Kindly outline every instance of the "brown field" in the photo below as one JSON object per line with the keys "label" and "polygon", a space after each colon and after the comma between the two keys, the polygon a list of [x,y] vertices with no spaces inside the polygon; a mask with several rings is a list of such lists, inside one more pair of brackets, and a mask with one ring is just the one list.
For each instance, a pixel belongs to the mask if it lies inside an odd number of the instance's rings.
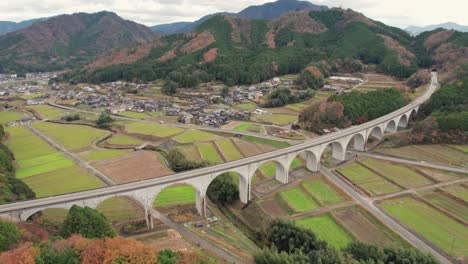
{"label": "brown field", "polygon": [[284,209],[274,200],[273,199],[271,200],[266,200],[262,201],[259,203],[260,205],[267,214],[273,217],[277,217],[286,215],[286,213]]}
{"label": "brown field", "polygon": [[192,245],[187,241],[175,230],[170,229],[168,230],[160,231],[156,233],[152,233],[143,235],[141,235],[134,238],[144,243],[149,246],[153,247],[157,250],[164,249],[170,249],[176,251],[192,251],[193,249]]}
{"label": "brown field", "polygon": [[334,213],[334,217],[348,230],[359,240],[369,243],[374,243],[382,246],[390,244],[392,241],[380,228],[373,223],[362,213],[358,210],[354,209],[346,209]]}
{"label": "brown field", "polygon": [[241,140],[235,139],[231,140],[233,141],[244,157],[249,157],[261,154],[264,152],[254,143],[249,142]]}
{"label": "brown field", "polygon": [[423,173],[434,180],[438,182],[454,181],[455,180],[460,179],[465,176],[464,175],[460,173],[445,171],[420,167],[416,167],[416,170]]}
{"label": "brown field", "polygon": [[202,161],[202,159],[198,150],[195,145],[183,145],[177,147],[188,159],[194,161],[198,161],[196,162]]}
{"label": "brown field", "polygon": [[272,146],[263,144],[255,143],[259,149],[263,152],[270,152],[276,150],[276,148]]}
{"label": "brown field", "polygon": [[173,173],[170,169],[163,165],[155,153],[148,151],[136,151],[119,157],[103,161],[92,163],[94,167],[110,178],[115,182],[119,184],[138,181],[168,175]]}
{"label": "brown field", "polygon": [[242,121],[232,121],[227,124],[223,126],[222,125],[222,129],[226,129],[231,130],[240,125],[246,122]]}

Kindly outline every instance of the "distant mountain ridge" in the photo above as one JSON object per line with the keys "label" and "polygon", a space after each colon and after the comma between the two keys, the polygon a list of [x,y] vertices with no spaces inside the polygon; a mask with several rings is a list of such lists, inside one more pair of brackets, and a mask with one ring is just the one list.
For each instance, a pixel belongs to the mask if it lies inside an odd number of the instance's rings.
{"label": "distant mountain ridge", "polygon": [[430,31],[434,30],[438,28],[441,28],[449,30],[454,30],[462,32],[468,32],[468,26],[462,25],[452,22],[447,22],[447,23],[425,26],[410,26],[404,29],[408,32],[413,35],[417,35],[423,32]]}
{"label": "distant mountain ridge", "polygon": [[48,19],[46,18],[35,18],[37,19],[32,19],[19,22],[5,21],[0,21],[0,35],[3,35],[20,29],[25,28],[31,25],[36,22]]}
{"label": "distant mountain ridge", "polygon": [[178,33],[185,33],[190,31],[213,16],[223,14],[221,15],[252,19],[258,19],[273,20],[289,12],[303,10],[318,11],[327,10],[329,7],[322,5],[316,5],[308,1],[288,0],[279,0],[275,2],[271,2],[256,6],[250,6],[237,13],[221,12],[207,15],[194,22],[178,22],[158,25],[150,27],[152,30],[161,34],[166,35]]}

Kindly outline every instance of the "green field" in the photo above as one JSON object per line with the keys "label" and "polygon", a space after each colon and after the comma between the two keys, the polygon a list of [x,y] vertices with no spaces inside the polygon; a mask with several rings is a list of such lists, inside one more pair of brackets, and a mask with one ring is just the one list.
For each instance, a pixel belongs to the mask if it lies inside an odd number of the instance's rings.
{"label": "green field", "polygon": [[397,192],[402,190],[402,189],[386,180],[368,169],[355,162],[344,165],[336,170],[339,172],[356,185],[367,191],[372,196],[380,195]]}
{"label": "green field", "polygon": [[463,220],[468,222],[468,207],[457,201],[447,196],[440,192],[435,191],[431,191],[426,193],[421,194],[423,198],[427,200],[431,203],[437,206],[446,210],[454,215],[459,217]]}
{"label": "green field", "polygon": [[468,154],[468,145],[449,145],[449,146],[465,153]]}
{"label": "green field", "polygon": [[299,188],[295,188],[287,190],[286,190],[279,193],[280,198],[284,200],[290,209],[291,208],[295,212],[301,212],[310,211],[318,208],[319,206]]}
{"label": "green field", "polygon": [[63,154],[58,152],[52,154],[39,156],[37,157],[25,160],[17,160],[17,163],[20,167],[16,171],[16,177],[21,179],[29,177],[35,175],[53,171],[57,169],[66,168],[70,167],[75,165],[75,163]]}
{"label": "green field", "polygon": [[310,195],[321,204],[332,204],[342,202],[346,199],[342,196],[331,186],[323,179],[319,178],[320,179],[315,179],[311,181],[302,182],[301,185],[307,192]]}
{"label": "green field", "polygon": [[35,110],[43,119],[52,119],[50,120],[58,119],[63,116],[69,113],[69,112],[64,110],[46,105],[32,105],[27,107],[27,108]]}
{"label": "green field", "polygon": [[257,105],[253,103],[244,103],[240,104],[234,105],[234,107],[242,110],[249,111],[255,110],[257,107]]}
{"label": "green field", "polygon": [[105,183],[96,177],[90,174],[84,169],[78,166],[73,166],[52,171],[28,177],[22,180],[36,193],[37,198],[45,197],[49,196],[81,191],[105,186]]}
{"label": "green field", "polygon": [[276,148],[284,148],[290,146],[289,143],[285,142],[268,139],[255,137],[251,136],[242,136],[241,139],[247,141],[260,144],[269,145]]}
{"label": "green field", "polygon": [[147,118],[149,117],[146,113],[142,112],[143,113],[131,111],[124,111],[117,114],[119,115],[132,118],[141,119]]}
{"label": "green field", "polygon": [[223,154],[223,155],[226,159],[228,161],[238,160],[243,158],[242,154],[241,154],[237,148],[232,142],[232,141],[228,139],[223,139],[225,140],[219,140],[215,142],[216,144]]}
{"label": "green field", "polygon": [[413,188],[425,186],[434,183],[423,176],[412,170],[408,168],[403,165],[396,165],[386,162],[374,159],[366,158],[360,160],[360,162],[369,168],[383,176],[388,179],[406,188]]}
{"label": "green field", "polygon": [[246,131],[258,133],[263,133],[264,131],[264,130],[263,126],[257,124],[247,123],[243,123],[233,128],[233,130],[240,131]]}
{"label": "green field", "polygon": [[188,160],[195,161],[201,161],[200,154],[196,145],[190,144],[192,145],[182,145],[177,147],[177,149],[181,151],[185,156]]}
{"label": "green field", "polygon": [[65,220],[68,214],[68,210],[67,209],[59,208],[45,208],[47,209],[41,210],[40,223],[44,223],[44,221],[50,223],[62,224]]}
{"label": "green field", "polygon": [[123,150],[105,149],[103,150],[94,150],[84,153],[81,155],[84,160],[92,162],[93,161],[97,161],[104,160],[120,156],[130,152],[130,150]]}
{"label": "green field", "polygon": [[286,125],[294,122],[297,121],[298,117],[297,115],[283,114],[254,114],[251,116],[251,120],[255,122],[271,124],[278,125]]}
{"label": "green field", "polygon": [[184,129],[176,127],[165,126],[152,123],[138,122],[132,122],[125,125],[125,130],[130,133],[150,135],[162,138],[168,137],[180,133],[184,131]]}
{"label": "green field", "polygon": [[195,190],[192,186],[188,185],[177,185],[166,188],[159,193],[156,198],[153,204],[154,207],[162,207],[169,206],[180,205],[195,204]]}
{"label": "green field", "polygon": [[466,202],[468,202],[468,190],[467,188],[460,185],[454,185],[442,188],[445,191],[456,197],[465,201]]}
{"label": "green field", "polygon": [[262,175],[269,178],[277,176],[276,175],[276,163],[272,161],[268,162],[266,162],[259,167],[259,171],[260,171]]}
{"label": "green field", "polygon": [[180,143],[184,144],[186,143],[190,143],[204,141],[209,141],[221,139],[222,138],[218,136],[204,131],[198,130],[188,130],[182,134],[175,137],[172,139]]}
{"label": "green field", "polygon": [[[393,216],[397,218],[403,223],[420,234],[440,248],[451,255],[458,257],[468,256],[468,230],[465,226],[422,202],[410,197],[402,197],[381,202],[382,207]],[[452,244],[455,240],[453,251],[451,249]]]}
{"label": "green field", "polygon": [[126,135],[118,134],[113,136],[107,140],[108,143],[114,145],[142,145],[143,143],[143,141],[136,138],[131,137]]}
{"label": "green field", "polygon": [[353,241],[353,237],[338,224],[333,218],[328,215],[323,215],[323,216],[304,218],[297,221],[298,224],[311,230],[316,234],[319,239],[327,241],[331,245],[337,248],[342,248],[346,247],[349,243]]}
{"label": "green field", "polygon": [[143,209],[138,206],[137,203],[133,201],[126,197],[116,196],[118,197],[113,197],[106,200],[99,204],[96,209],[100,212],[104,214],[109,221],[114,222],[122,222],[137,219],[144,218],[144,213]]}
{"label": "green field", "polygon": [[10,122],[21,120],[25,115],[23,113],[12,111],[1,111],[0,114],[0,125],[6,124]]}
{"label": "green field", "polygon": [[197,147],[202,159],[210,163],[211,164],[219,164],[224,162],[220,156],[219,155],[214,145],[210,142],[205,142],[203,143],[199,143],[198,142]]}
{"label": "green field", "polygon": [[74,125],[62,125],[53,123],[45,122],[37,122],[32,125],[36,128],[41,131],[49,137],[65,148],[69,150],[74,150],[86,147],[88,147],[98,140],[104,137],[109,134],[109,132],[102,130],[86,126]]}

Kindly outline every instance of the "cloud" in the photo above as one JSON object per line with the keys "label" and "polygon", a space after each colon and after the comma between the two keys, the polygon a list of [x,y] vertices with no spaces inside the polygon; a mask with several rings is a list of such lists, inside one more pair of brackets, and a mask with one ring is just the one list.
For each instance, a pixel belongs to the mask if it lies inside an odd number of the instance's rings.
{"label": "cloud", "polygon": [[[260,5],[274,0],[140,0],[133,1],[123,0],[18,0],[14,1],[6,0],[0,2],[0,11],[3,20],[20,21],[33,18],[46,17],[67,13],[86,12],[95,12],[105,10],[112,11],[126,19],[132,20],[149,26],[158,24],[182,21],[193,21],[205,15],[216,12],[237,12],[250,5]],[[396,26],[421,25],[435,24],[450,21],[468,25],[468,17],[465,13],[465,9],[460,7],[460,0],[445,0],[443,4],[432,4],[425,0],[311,0],[316,4],[323,4],[334,7],[350,8],[363,13],[373,19]]]}

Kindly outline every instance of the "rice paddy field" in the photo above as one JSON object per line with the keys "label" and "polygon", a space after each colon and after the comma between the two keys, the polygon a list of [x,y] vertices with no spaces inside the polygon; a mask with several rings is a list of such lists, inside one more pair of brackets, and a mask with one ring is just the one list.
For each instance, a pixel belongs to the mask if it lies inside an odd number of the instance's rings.
{"label": "rice paddy field", "polygon": [[288,207],[295,213],[309,211],[316,209],[320,206],[299,188],[293,188],[288,190],[283,191],[278,194],[280,199],[285,202]]}
{"label": "rice paddy field", "polygon": [[441,249],[451,255],[457,258],[463,258],[468,256],[468,229],[462,224],[456,221],[450,217],[424,203],[410,196],[406,196],[383,201],[380,204],[387,212],[407,226],[415,231]]}
{"label": "rice paddy field", "polygon": [[91,162],[104,160],[120,156],[130,152],[130,150],[104,149],[102,150],[93,150],[84,152],[79,154],[80,157],[87,161]]}
{"label": "rice paddy field", "polygon": [[282,148],[290,146],[287,142],[273,140],[269,139],[261,138],[250,136],[242,136],[241,139],[247,141],[251,142],[256,143],[267,145],[277,148]]}
{"label": "rice paddy field", "polygon": [[466,151],[467,145],[461,145],[456,147],[448,145],[410,145],[402,147],[394,148],[377,148],[376,152],[387,155],[397,157],[413,160],[418,160],[436,163],[439,164],[455,166],[468,167],[468,154]]}
{"label": "rice paddy field", "polygon": [[123,222],[133,220],[140,219],[144,217],[144,210],[134,201],[129,198],[125,197],[117,196],[118,197],[113,197],[106,200],[99,204],[96,208],[99,212],[103,213],[110,222]]}
{"label": "rice paddy field", "polygon": [[326,205],[338,203],[342,202],[346,200],[341,194],[322,178],[318,178],[310,181],[305,181],[301,183],[301,187],[306,190],[306,192],[322,205]]}
{"label": "rice paddy field", "polygon": [[191,129],[192,130],[188,130],[181,134],[174,137],[173,140],[174,140],[179,143],[184,144],[205,141],[211,141],[215,140],[222,139],[222,137],[215,135],[211,133],[199,130],[195,130]]}
{"label": "rice paddy field", "polygon": [[0,125],[6,124],[10,122],[21,120],[25,115],[23,113],[14,111],[1,111],[0,114]]}
{"label": "rice paddy field", "polygon": [[210,142],[205,142],[201,143],[198,143],[197,146],[198,150],[200,153],[201,158],[211,164],[219,164],[224,162],[218,153],[215,146]]}
{"label": "rice paddy field", "polygon": [[265,123],[267,124],[280,125],[280,126],[289,124],[294,122],[297,121],[298,117],[297,115],[285,114],[253,114],[250,119],[254,122]]}
{"label": "rice paddy field", "polygon": [[179,205],[186,205],[195,203],[195,190],[192,186],[188,185],[177,185],[166,188],[159,193],[154,201],[153,206],[156,207],[163,207]]}
{"label": "rice paddy field", "polygon": [[117,114],[126,117],[134,118],[139,119],[149,118],[149,115],[143,112],[125,111]]}
{"label": "rice paddy field", "polygon": [[107,143],[114,145],[140,145],[144,143],[143,141],[136,138],[125,135],[119,134],[113,136],[107,140]]}
{"label": "rice paddy field", "polygon": [[466,202],[468,202],[468,189],[466,186],[460,185],[452,185],[450,186],[449,186],[442,188],[442,190],[457,198],[462,200]]}
{"label": "rice paddy field", "polygon": [[263,133],[265,130],[263,126],[258,124],[248,123],[243,123],[233,128],[233,130],[238,131],[245,131],[259,133]]}
{"label": "rice paddy field", "polygon": [[449,212],[463,220],[468,222],[468,207],[461,202],[454,199],[450,197],[439,191],[427,191],[429,192],[422,193],[421,196],[432,204]]}
{"label": "rice paddy field", "polygon": [[215,142],[218,148],[222,153],[224,157],[227,161],[232,161],[237,160],[243,158],[243,156],[239,151],[237,148],[230,139],[226,139],[222,140],[219,140]]}
{"label": "rice paddy field", "polygon": [[26,108],[31,109],[35,111],[39,114],[41,118],[55,120],[69,113],[69,112],[62,109],[57,108],[46,105],[31,105]]}
{"label": "rice paddy field", "polygon": [[304,218],[299,220],[297,220],[297,224],[304,227],[309,229],[315,233],[319,239],[327,241],[330,245],[339,248],[343,248],[347,246],[351,242],[355,239],[328,214],[326,214],[321,216]]}
{"label": "rice paddy field", "polygon": [[155,136],[160,138],[164,138],[169,137],[175,135],[184,131],[184,129],[176,127],[167,126],[155,124],[154,123],[136,122],[132,122],[125,124],[125,129],[128,133],[132,133],[139,134]]}
{"label": "rice paddy field", "polygon": [[376,196],[401,191],[402,189],[383,178],[379,175],[375,173],[363,166],[357,163],[353,162],[345,165],[336,169],[338,172],[345,177],[355,185],[365,191],[371,196]]}
{"label": "rice paddy field", "polygon": [[252,111],[256,109],[257,107],[258,106],[254,103],[244,103],[240,104],[234,105],[234,107],[239,109],[241,110],[248,111]]}
{"label": "rice paddy field", "polygon": [[93,128],[92,127],[77,125],[62,125],[53,123],[45,122],[37,122],[33,124],[33,127],[39,130],[65,148],[69,150],[78,150],[87,147],[91,146],[93,143],[109,134],[107,131]]}

